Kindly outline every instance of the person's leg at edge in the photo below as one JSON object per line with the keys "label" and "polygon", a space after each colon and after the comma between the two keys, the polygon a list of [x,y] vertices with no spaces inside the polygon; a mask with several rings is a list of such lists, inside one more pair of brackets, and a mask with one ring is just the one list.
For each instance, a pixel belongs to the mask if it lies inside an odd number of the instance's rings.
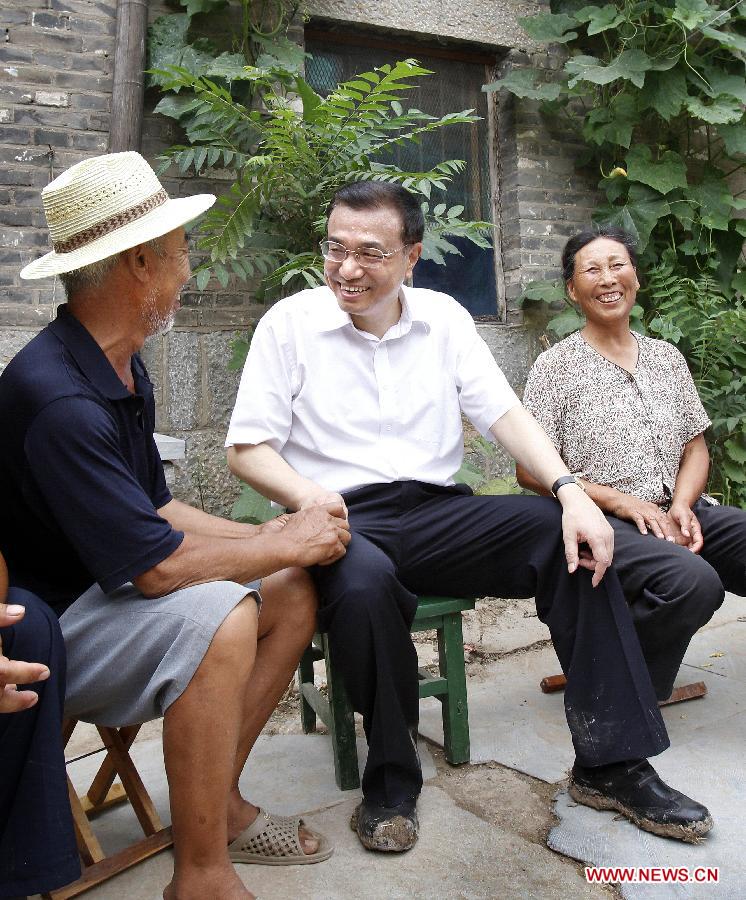
{"label": "person's leg at edge", "polygon": [[603,583],[593,590],[589,572],[568,573],[561,538],[561,508],[548,498],[475,498],[458,496],[437,501],[437,516],[428,512],[426,503],[414,507],[407,520],[407,568],[402,570],[402,579],[412,590],[460,594],[535,598],[540,618],[549,626],[555,648],[568,681],[565,697],[566,714],[577,756],[573,774],[593,773],[606,802],[631,818],[643,828],[696,842],[713,824],[706,809],[663,783],[646,760],[668,747],[668,739],[631,616],[613,567],[607,571]]}
{"label": "person's leg at edge", "polygon": [[65,649],[56,614],[45,602],[24,590],[11,587],[7,603],[24,605],[26,613],[18,625],[2,629],[3,653],[10,658],[44,663],[50,668],[50,677],[45,681],[23,687],[36,691],[40,698],[33,707],[22,712],[0,715],[0,897],[16,897],[46,892],[74,881],[80,875],[80,864],[69,803],[61,729],[65,687]]}
{"label": "person's leg at edge", "polygon": [[422,787],[422,775],[416,744],[419,701],[417,679],[417,659],[409,631],[418,600],[398,580],[394,563],[384,551],[356,529],[356,520],[362,519],[353,505],[350,509],[353,537],[344,559],[328,567],[318,567],[313,571],[321,594],[320,627],[327,632],[334,666],[341,672],[353,707],[362,714],[369,751],[362,782],[363,801],[350,823],[367,849],[397,852],[410,849],[417,839],[416,799]]}
{"label": "person's leg at edge", "polygon": [[[239,737],[228,807],[228,842],[232,841],[256,819],[259,809],[241,796],[238,782],[249,755],[261,731],[286,690],[303,652],[308,645],[315,630],[317,605],[317,597],[311,576],[303,569],[295,568],[282,571],[263,579],[261,587],[262,603],[259,617],[256,656],[254,667],[244,694]],[[305,853],[313,855],[319,848],[319,838],[310,830],[301,825],[299,839]]]}
{"label": "person's leg at edge", "polygon": [[228,799],[234,779],[234,771],[246,693],[254,662],[257,630],[257,605],[252,595],[243,600],[230,612],[216,632],[205,655],[185,691],[167,709],[164,716],[163,747],[169,788],[174,844],[174,877],[163,893],[166,900],[202,900],[206,897],[218,897],[222,900],[245,900],[254,896],[243,885],[228,858]]}

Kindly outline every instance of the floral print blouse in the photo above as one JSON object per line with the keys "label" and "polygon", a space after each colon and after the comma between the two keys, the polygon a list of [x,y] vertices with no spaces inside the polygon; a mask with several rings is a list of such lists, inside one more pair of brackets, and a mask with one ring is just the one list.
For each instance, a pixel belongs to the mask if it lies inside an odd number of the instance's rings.
{"label": "floral print blouse", "polygon": [[577,331],[538,356],[528,378],[523,403],[543,427],[572,473],[588,480],[663,506],[670,504],[684,446],[711,424],[700,400],[684,358],[673,345],[632,332],[639,343],[639,353],[634,375],[602,356]]}

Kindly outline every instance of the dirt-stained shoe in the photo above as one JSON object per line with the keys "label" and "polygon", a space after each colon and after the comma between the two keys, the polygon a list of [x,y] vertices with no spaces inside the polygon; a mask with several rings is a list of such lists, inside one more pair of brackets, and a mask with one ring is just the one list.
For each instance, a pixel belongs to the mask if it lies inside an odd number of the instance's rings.
{"label": "dirt-stained shoe", "polygon": [[416,808],[416,800],[405,801],[393,807],[386,807],[371,802],[364,799],[353,812],[350,822],[351,829],[355,831],[365,848],[385,852],[401,852],[411,849],[417,841],[419,825]]}
{"label": "dirt-stained shoe", "polygon": [[596,768],[584,768],[575,763],[571,772],[568,792],[576,802],[597,809],[617,810],[640,828],[658,835],[674,838],[690,843],[699,843],[714,824],[707,808],[664,783],[646,759],[628,761]]}

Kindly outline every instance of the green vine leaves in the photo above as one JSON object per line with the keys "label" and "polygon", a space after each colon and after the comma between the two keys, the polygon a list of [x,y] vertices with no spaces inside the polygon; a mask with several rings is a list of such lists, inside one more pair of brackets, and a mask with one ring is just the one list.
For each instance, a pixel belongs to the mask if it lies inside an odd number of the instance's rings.
{"label": "green vine leaves", "polygon": [[[541,64],[514,67],[483,90],[500,90],[539,105],[548,122],[561,117],[586,144],[585,165],[596,165],[605,202],[598,205],[594,219],[631,231],[639,243],[642,289],[631,327],[676,343],[684,353],[713,424],[708,438],[713,458],[710,490],[726,502],[746,504],[746,266],[744,259],[746,196],[746,2],[695,0],[620,2],[581,7],[579,0],[554,0],[551,12],[520,20],[527,34],[537,42],[561,44],[566,55],[560,72]],[[568,302],[561,281],[529,283],[521,300],[565,307],[549,321],[549,328],[558,339],[583,326],[582,319]]]}

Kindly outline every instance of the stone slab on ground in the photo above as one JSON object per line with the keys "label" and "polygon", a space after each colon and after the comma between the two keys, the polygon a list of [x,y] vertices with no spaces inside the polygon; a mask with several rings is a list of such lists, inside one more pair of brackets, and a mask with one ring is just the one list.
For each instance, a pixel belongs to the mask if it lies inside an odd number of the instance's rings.
{"label": "stone slab on ground", "polygon": [[[496,827],[458,806],[441,788],[426,784],[419,805],[421,836],[413,850],[404,855],[374,854],[364,850],[347,824],[357,800],[353,797],[308,817],[309,825],[326,833],[336,848],[333,857],[319,865],[279,867],[237,865],[236,869],[244,883],[263,900],[285,900],[302,897],[314,900],[493,900],[497,897],[560,900],[609,896],[602,888],[587,885],[574,864],[547,852],[545,848],[516,835],[511,828]],[[172,854],[166,851],[89,892],[90,900],[158,900],[171,875]]]}
{"label": "stone slab on ground", "polygon": [[[574,755],[564,714],[563,693],[543,694],[538,686],[542,678],[560,672],[554,650],[549,647],[533,652],[508,656],[491,664],[489,668],[489,680],[476,684],[472,680],[467,684],[472,763],[496,762],[550,783],[561,781],[572,763]],[[443,737],[440,704],[436,699],[421,703],[420,734],[441,745]]]}
{"label": "stone slab on ground", "polygon": [[[297,814],[325,808],[353,797],[359,799],[360,791],[340,791],[335,784],[330,737],[323,735],[292,735],[260,736],[240,781],[243,794],[257,804],[279,814]],[[160,816],[167,825],[170,821],[167,784],[160,739],[137,741],[132,750],[132,756]],[[107,854],[143,837],[137,821],[129,807],[124,804],[100,814],[96,820],[96,833]],[[84,793],[100,764],[103,755],[97,754],[70,764],[68,771],[79,793]],[[425,743],[420,742],[420,752],[425,780],[434,777],[436,772],[432,757]],[[366,742],[360,738],[357,743],[361,771],[367,754]]]}
{"label": "stone slab on ground", "polygon": [[746,840],[744,754],[746,743],[746,707],[744,698],[746,623],[737,620],[742,613],[743,601],[731,596],[717,620],[694,636],[677,683],[702,679],[709,689],[705,698],[663,708],[672,746],[653,761],[662,779],[708,806],[716,825],[703,843],[694,846],[648,834],[610,812],[599,812],[573,803],[564,790],[559,793],[554,809],[561,822],[549,832],[548,845],[558,852],[592,865],[687,867],[691,874],[698,867],[719,867],[719,884],[623,884],[620,891],[627,900],[672,900],[676,898],[743,898],[746,880],[746,854],[742,851]]}

